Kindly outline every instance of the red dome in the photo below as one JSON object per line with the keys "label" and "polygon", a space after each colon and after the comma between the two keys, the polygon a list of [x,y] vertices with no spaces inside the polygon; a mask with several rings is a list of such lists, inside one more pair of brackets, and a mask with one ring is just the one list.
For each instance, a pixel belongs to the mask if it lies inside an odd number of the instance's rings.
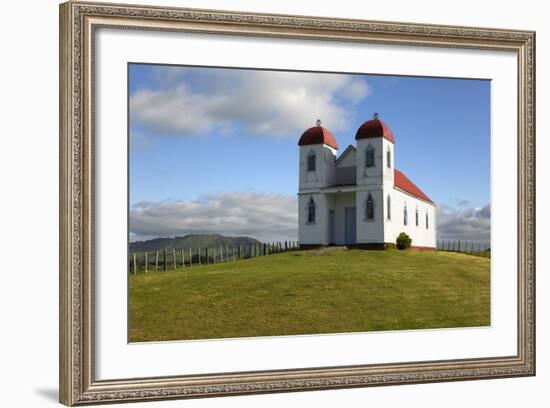
{"label": "red dome", "polygon": [[376,118],[364,123],[360,126],[356,134],[355,140],[371,138],[382,137],[386,138],[389,142],[395,143],[392,131],[384,122]]}
{"label": "red dome", "polygon": [[338,150],[338,145],[333,135],[326,129],[321,126],[314,126],[305,131],[302,135],[299,141],[298,145],[301,146],[305,145],[324,144]]}

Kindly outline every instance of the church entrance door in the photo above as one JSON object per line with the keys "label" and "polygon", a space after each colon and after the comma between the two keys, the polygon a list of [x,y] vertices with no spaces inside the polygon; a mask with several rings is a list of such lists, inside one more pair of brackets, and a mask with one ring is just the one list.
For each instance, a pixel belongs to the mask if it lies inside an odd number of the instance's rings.
{"label": "church entrance door", "polygon": [[346,245],[352,245],[356,244],[356,207],[345,207],[345,241]]}

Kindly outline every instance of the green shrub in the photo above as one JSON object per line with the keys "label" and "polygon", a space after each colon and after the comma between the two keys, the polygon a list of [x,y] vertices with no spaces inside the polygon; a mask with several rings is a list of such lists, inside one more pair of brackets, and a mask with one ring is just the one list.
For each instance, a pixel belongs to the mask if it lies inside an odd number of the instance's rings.
{"label": "green shrub", "polygon": [[397,248],[402,250],[405,249],[409,248],[411,246],[412,240],[406,233],[402,232],[401,232],[397,238],[396,240],[396,244]]}

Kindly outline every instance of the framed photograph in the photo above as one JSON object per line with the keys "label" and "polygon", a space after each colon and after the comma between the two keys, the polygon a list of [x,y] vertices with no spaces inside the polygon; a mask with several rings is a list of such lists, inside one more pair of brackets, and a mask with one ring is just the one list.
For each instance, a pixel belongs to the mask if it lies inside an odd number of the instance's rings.
{"label": "framed photograph", "polygon": [[129,5],[71,2],[60,5],[60,402],[72,405],[526,376],[535,374],[535,32],[525,31]]}

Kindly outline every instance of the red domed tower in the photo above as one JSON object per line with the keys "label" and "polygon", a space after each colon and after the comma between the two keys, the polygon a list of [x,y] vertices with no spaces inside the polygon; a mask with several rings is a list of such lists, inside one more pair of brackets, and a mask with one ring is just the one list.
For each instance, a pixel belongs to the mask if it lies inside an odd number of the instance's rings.
{"label": "red domed tower", "polygon": [[335,164],[338,148],[337,141],[329,130],[321,126],[321,121],[317,120],[316,125],[306,130],[301,136],[298,143],[300,151],[299,188],[321,188],[333,184],[335,180]]}
{"label": "red domed tower", "polygon": [[299,147],[299,182],[298,201],[299,213],[298,217],[299,225],[299,241],[301,246],[324,244],[328,244],[328,206],[331,199],[324,193],[323,189],[335,184],[336,176],[336,160],[338,145],[334,137],[329,130],[321,126],[321,121],[317,120],[316,125],[306,130],[301,136],[298,143]]}
{"label": "red domed tower", "polygon": [[357,185],[381,185],[385,183],[389,183],[393,184],[394,172],[393,164],[394,162],[394,147],[395,141],[393,133],[389,127],[383,121],[379,119],[379,115],[375,113],[373,119],[364,122],[358,129],[355,137],[358,156],[357,161]]}

